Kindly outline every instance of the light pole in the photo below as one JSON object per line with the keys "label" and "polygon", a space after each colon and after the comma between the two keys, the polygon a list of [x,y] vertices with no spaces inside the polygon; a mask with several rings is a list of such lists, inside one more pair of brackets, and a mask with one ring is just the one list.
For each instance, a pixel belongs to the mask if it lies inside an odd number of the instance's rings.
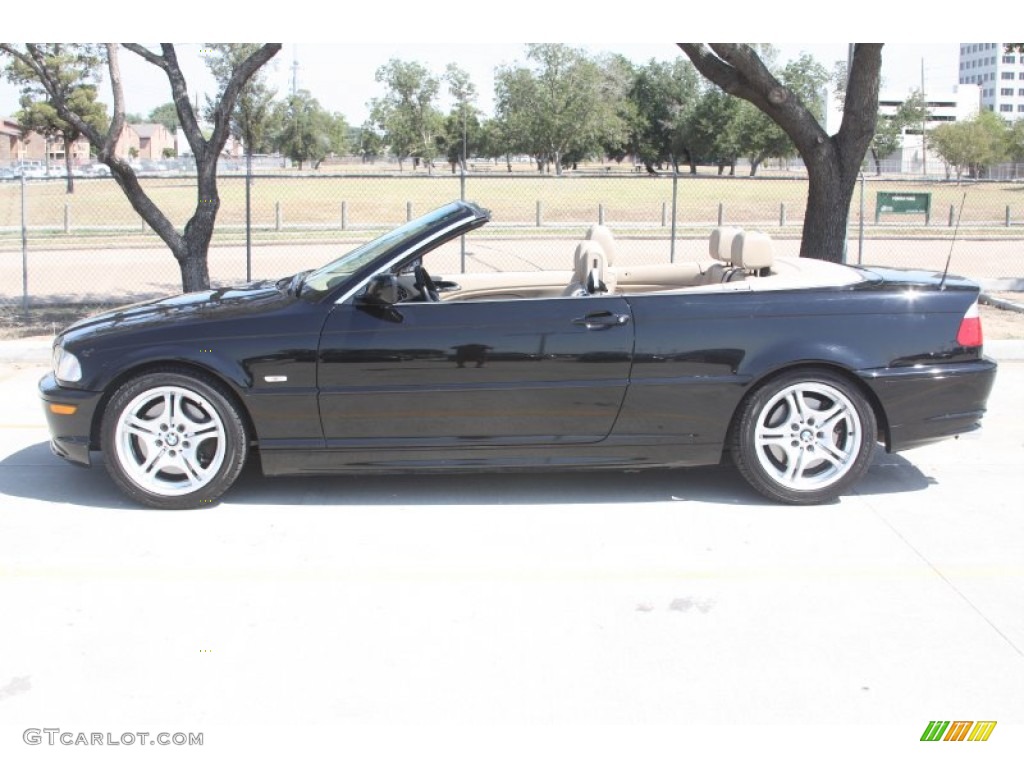
{"label": "light pole", "polygon": [[[461,106],[463,127],[462,144],[462,158],[460,176],[460,199],[465,201],[466,197],[466,177],[467,155],[467,131],[466,102],[463,97]],[[465,273],[466,269],[466,248],[465,235],[460,236],[460,263],[461,273]]]}

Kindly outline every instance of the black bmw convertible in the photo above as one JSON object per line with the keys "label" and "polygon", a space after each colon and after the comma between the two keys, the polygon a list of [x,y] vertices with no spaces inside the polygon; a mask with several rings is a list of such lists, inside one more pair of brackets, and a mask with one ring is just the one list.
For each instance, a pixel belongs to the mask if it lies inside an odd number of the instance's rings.
{"label": "black bmw convertible", "polygon": [[997,366],[983,355],[977,285],[964,279],[931,273],[850,267],[816,260],[778,257],[764,233],[720,227],[712,231],[706,260],[633,266],[616,263],[618,245],[609,227],[594,226],[566,251],[564,270],[436,274],[431,257],[439,248],[489,221],[488,210],[458,200],[390,231],[316,270],[268,281],[150,301],[83,319],[54,338],[52,371],[39,383],[55,454],[86,467],[99,450],[111,477],[132,499],[157,508],[190,508],[215,501],[230,488],[251,455],[268,475],[651,468],[713,465],[729,459],[752,487],[775,501],[807,505],[833,500],[863,476],[877,443],[894,452],[973,430],[980,424]]}

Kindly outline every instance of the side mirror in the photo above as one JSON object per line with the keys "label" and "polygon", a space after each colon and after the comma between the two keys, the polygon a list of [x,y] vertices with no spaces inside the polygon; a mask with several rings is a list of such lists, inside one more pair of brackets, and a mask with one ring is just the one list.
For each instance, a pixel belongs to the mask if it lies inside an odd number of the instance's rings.
{"label": "side mirror", "polygon": [[398,283],[395,275],[385,273],[376,275],[370,280],[361,299],[363,303],[379,306],[389,306],[398,303],[399,297]]}
{"label": "side mirror", "polygon": [[357,307],[378,319],[394,323],[399,323],[403,321],[404,317],[395,306],[399,297],[399,290],[397,277],[390,274],[379,274],[370,279],[363,294],[356,299]]}

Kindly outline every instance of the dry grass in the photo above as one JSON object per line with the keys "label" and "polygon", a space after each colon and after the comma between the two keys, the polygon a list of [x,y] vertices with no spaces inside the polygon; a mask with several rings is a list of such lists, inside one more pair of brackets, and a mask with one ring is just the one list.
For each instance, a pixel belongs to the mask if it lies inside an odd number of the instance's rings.
{"label": "dry grass", "polygon": [[[461,195],[460,177],[439,171],[433,176],[262,176],[254,179],[252,190],[252,220],[255,227],[275,231],[279,218],[283,227],[341,227],[343,204],[347,227],[388,227],[404,221],[410,209],[415,216]],[[672,178],[620,173],[539,178],[519,175],[467,176],[466,196],[493,210],[495,225],[536,223],[538,201],[544,223],[596,221],[600,206],[610,224],[660,227],[671,212]],[[79,179],[75,195],[67,195],[61,181],[33,181],[28,184],[26,221],[34,236],[91,247],[113,238],[131,237],[142,231],[142,222],[111,179]],[[997,227],[1000,236],[1024,237],[1024,185],[1009,183],[950,184],[868,179],[865,188],[865,225],[874,230],[874,201],[877,190],[932,193],[931,225],[925,228],[923,216],[884,215],[881,227],[947,235],[951,207],[956,216],[966,191],[961,227]],[[678,180],[677,221],[686,226],[717,221],[721,205],[726,221],[748,224],[779,224],[783,208],[790,227],[799,227],[804,214],[807,186],[806,178],[752,178],[683,175]],[[183,227],[197,204],[194,184],[188,178],[153,178],[142,181],[152,198],[178,228]],[[230,176],[221,178],[218,225],[225,230],[245,225],[245,177]],[[20,246],[21,199],[20,183],[0,183],[0,245]],[[851,207],[851,223],[859,222],[859,190]],[[1018,225],[1007,229],[1004,225],[1008,206]]]}

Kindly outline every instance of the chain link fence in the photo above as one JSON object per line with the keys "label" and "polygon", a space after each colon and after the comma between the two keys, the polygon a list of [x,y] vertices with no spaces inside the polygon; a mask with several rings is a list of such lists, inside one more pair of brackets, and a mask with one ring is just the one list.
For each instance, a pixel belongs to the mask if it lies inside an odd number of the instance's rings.
{"label": "chain link fence", "polygon": [[[780,255],[796,255],[799,249],[807,192],[806,175],[789,171],[755,177],[632,172],[615,166],[599,166],[555,176],[505,172],[505,164],[473,163],[465,176],[444,169],[386,174],[274,173],[226,174],[219,180],[220,208],[208,258],[212,283],[222,285],[282,276],[325,263],[386,230],[453,199],[468,198],[492,210],[492,222],[446,250],[445,271],[571,269],[573,246],[592,222],[610,225],[620,243],[620,259],[627,264],[707,259],[707,239],[713,227],[723,223],[770,233]],[[35,308],[68,307],[83,311],[180,291],[179,269],[169,250],[133,210],[117,184],[109,177],[76,177],[74,194],[67,194],[64,179],[0,179],[0,313],[10,320]],[[854,193],[848,227],[846,262],[941,270],[952,249],[954,272],[978,279],[1020,279],[1024,274],[1024,183],[1000,180],[962,184],[865,174]],[[196,205],[195,178],[168,170],[142,178],[144,188],[175,225],[182,229]],[[880,210],[883,194],[909,195],[928,202],[927,213]]]}

